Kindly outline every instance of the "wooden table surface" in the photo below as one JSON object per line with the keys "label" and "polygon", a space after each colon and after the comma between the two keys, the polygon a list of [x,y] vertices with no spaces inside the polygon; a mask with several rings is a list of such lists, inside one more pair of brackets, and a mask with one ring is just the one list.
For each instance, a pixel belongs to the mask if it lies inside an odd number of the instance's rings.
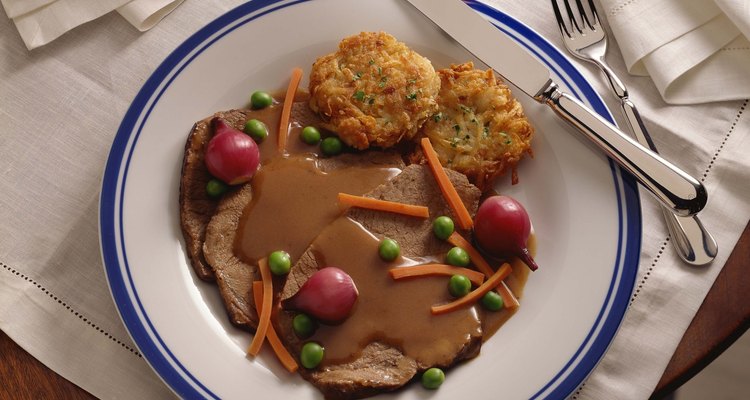
{"label": "wooden table surface", "polygon": [[[750,224],[748,224],[736,246],[685,334],[658,385],[651,399],[661,399],[691,378],[719,355],[750,327],[750,273]],[[14,343],[4,332],[0,331],[0,398],[27,399],[93,399],[94,397],[49,369]]]}

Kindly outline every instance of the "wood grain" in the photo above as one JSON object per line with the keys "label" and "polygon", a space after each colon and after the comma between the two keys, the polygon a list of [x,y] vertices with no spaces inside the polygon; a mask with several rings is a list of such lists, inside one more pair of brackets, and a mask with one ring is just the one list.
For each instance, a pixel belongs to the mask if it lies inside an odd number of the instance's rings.
{"label": "wood grain", "polygon": [[96,399],[92,395],[58,375],[33,357],[9,338],[5,332],[0,331],[0,399],[16,399],[20,400],[29,399],[70,400],[85,400]]}
{"label": "wood grain", "polygon": [[655,390],[652,399],[660,399],[665,397],[698,373],[715,359],[750,327],[750,224],[749,222],[722,270],[715,281],[698,312],[689,326]]}

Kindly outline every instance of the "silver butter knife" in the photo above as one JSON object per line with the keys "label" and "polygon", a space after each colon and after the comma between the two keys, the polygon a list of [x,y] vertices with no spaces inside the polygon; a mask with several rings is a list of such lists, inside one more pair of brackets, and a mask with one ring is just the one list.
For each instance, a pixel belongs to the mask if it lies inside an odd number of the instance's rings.
{"label": "silver butter knife", "polygon": [[679,215],[686,216],[695,214],[705,206],[707,199],[707,192],[701,183],[657,154],[638,143],[569,94],[561,91],[556,83],[551,79],[549,70],[539,61],[532,57],[525,49],[487,21],[460,0],[407,0],[422,13],[463,47],[529,96],[541,103],[547,104],[561,117],[575,127],[633,176],[661,202]]}

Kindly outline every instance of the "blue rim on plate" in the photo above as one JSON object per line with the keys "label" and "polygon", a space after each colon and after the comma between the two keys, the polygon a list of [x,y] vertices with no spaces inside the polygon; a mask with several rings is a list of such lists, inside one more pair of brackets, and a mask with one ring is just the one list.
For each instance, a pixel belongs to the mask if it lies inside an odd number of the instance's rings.
{"label": "blue rim on plate", "polygon": [[[237,7],[218,18],[191,36],[167,57],[146,82],[135,98],[124,117],[113,142],[104,172],[100,202],[100,241],[105,270],[113,298],[123,321],[138,348],[150,365],[177,394],[184,398],[218,398],[209,388],[195,378],[173,354],[153,326],[140,300],[130,272],[124,240],[122,220],[123,196],[132,153],[144,125],[155,104],[174,79],[195,57],[231,31],[264,15],[308,0],[255,0]],[[532,398],[564,398],[573,393],[601,359],[620,325],[634,287],[640,250],[641,232],[641,213],[637,187],[634,178],[621,170],[609,160],[618,206],[618,246],[614,270],[606,298],[590,331],[576,352],[552,379],[535,393]],[[520,43],[546,63],[549,69],[557,74],[578,98],[588,102],[594,110],[613,123],[612,117],[600,97],[564,55],[532,29],[495,8],[476,1],[466,1],[472,8],[481,13],[497,27]]]}

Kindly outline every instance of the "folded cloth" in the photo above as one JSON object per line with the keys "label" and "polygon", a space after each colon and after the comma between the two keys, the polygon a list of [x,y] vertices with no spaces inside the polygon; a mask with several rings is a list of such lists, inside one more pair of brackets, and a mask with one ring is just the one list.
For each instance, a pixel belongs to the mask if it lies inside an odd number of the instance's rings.
{"label": "folded cloth", "polygon": [[129,22],[139,30],[144,31],[149,29],[180,4],[183,0],[10,0],[0,0],[8,16],[12,18],[26,46],[30,50],[46,44],[59,37],[66,32],[84,23],[88,22],[112,11],[116,10]]}
{"label": "folded cloth", "polygon": [[747,99],[750,95],[750,4],[745,0],[654,0],[646,1],[600,0],[603,7],[601,12],[607,19],[621,50],[629,72],[636,75],[649,75],[665,101],[672,104],[693,104],[717,101]]}
{"label": "folded cloth", "polygon": [[146,31],[150,29],[163,18],[183,2],[183,0],[134,0],[117,9],[117,12],[121,15],[132,25],[141,31]]}

